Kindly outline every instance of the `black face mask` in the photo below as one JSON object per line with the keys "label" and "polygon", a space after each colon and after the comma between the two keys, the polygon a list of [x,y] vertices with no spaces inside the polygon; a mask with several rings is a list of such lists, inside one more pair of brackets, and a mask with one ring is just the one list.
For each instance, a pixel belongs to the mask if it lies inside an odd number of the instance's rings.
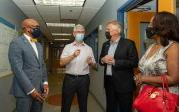
{"label": "black face mask", "polygon": [[109,32],[107,30],[105,33],[106,39],[110,40],[111,38],[111,36]]}
{"label": "black face mask", "polygon": [[147,38],[152,39],[153,36],[156,35],[156,31],[151,27],[147,27],[146,30],[146,34]]}
{"label": "black face mask", "polygon": [[41,36],[41,31],[39,27],[35,28],[33,28],[32,32],[31,35],[32,33],[33,38],[37,38]]}

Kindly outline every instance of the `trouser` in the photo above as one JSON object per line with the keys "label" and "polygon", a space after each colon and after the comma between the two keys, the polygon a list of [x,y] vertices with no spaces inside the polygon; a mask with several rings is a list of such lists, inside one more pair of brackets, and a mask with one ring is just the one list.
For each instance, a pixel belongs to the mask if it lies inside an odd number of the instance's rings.
{"label": "trouser", "polygon": [[124,93],[120,93],[116,91],[115,90],[112,83],[110,82],[112,81],[110,75],[106,80],[105,93],[106,91],[106,112],[132,112],[132,107],[133,93],[131,92]]}
{"label": "trouser", "polygon": [[32,99],[33,98],[29,96],[27,97],[16,97],[16,108],[17,112],[42,112],[42,110],[43,104],[40,102],[36,100]]}
{"label": "trouser", "polygon": [[70,112],[70,108],[72,103],[73,98],[76,92],[77,96],[77,97],[79,105],[80,112],[87,112],[87,99],[89,90],[89,86],[90,80],[88,75],[79,76],[75,76],[71,74],[66,74],[65,78],[64,79],[62,90],[62,107],[61,112]]}

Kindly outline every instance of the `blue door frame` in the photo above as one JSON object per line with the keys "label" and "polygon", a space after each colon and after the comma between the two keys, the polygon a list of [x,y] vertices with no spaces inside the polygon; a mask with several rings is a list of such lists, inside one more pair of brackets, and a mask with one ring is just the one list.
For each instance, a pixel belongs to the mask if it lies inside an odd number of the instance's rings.
{"label": "blue door frame", "polygon": [[[129,10],[136,5],[137,2],[138,4],[139,0],[128,0],[125,4],[120,7],[117,12],[117,18],[121,25],[124,26],[124,16],[125,12]],[[121,35],[124,39],[125,35],[124,32],[123,31]]]}
{"label": "blue door frame", "polygon": [[119,22],[123,25],[124,25],[124,13],[126,12],[126,8],[133,2],[137,0],[128,0],[125,4],[120,7],[117,12],[117,18]]}
{"label": "blue door frame", "polygon": [[124,26],[124,16],[125,12],[130,10],[136,7],[138,6],[136,5],[142,5],[151,1],[153,0],[128,0],[125,4],[120,7],[117,12],[117,18],[120,23]]}

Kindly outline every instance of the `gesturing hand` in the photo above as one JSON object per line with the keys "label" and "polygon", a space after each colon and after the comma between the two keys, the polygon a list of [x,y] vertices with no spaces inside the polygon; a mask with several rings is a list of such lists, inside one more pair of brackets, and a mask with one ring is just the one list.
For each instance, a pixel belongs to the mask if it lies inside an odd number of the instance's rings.
{"label": "gesturing hand", "polygon": [[80,53],[80,49],[77,49],[73,54],[74,57],[77,57]]}

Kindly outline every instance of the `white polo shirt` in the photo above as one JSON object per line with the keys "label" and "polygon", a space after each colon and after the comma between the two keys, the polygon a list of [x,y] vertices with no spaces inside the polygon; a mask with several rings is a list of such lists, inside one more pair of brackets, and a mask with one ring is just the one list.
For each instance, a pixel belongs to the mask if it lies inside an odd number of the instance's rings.
{"label": "white polo shirt", "polygon": [[78,49],[80,49],[80,54],[76,57],[67,65],[66,66],[66,71],[65,73],[77,75],[84,75],[89,74],[89,66],[87,62],[88,57],[91,57],[94,64],[95,62],[96,64],[94,57],[93,52],[91,47],[84,43],[83,43],[79,45],[75,43],[77,42],[73,42],[73,43],[66,45],[62,53],[61,58],[64,58],[71,55]]}

